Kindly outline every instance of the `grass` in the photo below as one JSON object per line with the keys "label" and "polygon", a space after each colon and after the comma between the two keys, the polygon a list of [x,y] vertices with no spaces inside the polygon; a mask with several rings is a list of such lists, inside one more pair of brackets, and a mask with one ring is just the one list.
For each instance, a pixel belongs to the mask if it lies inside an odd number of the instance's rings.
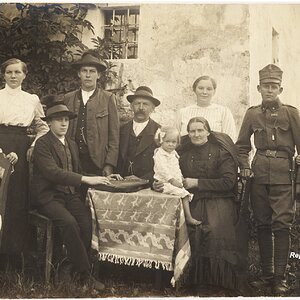
{"label": "grass", "polygon": [[[196,295],[187,286],[177,290],[171,287],[169,283],[172,275],[171,272],[163,271],[163,275],[162,282],[163,288],[159,289],[154,288],[153,283],[155,276],[155,271],[151,269],[146,269],[134,267],[121,266],[103,262],[100,263],[98,272],[99,280],[105,283],[106,287],[105,291],[99,292],[88,286],[84,288],[80,287],[74,282],[69,283],[53,281],[48,285],[43,284],[43,262],[41,254],[33,253],[27,257],[23,271],[5,272],[0,272],[0,298],[89,298],[122,297],[184,297]],[[290,287],[290,291],[288,296],[300,296],[300,260],[290,258],[288,266],[288,283]],[[257,244],[253,228],[252,226],[250,231],[249,252],[249,269],[248,276],[250,280],[258,276],[260,271],[259,264],[259,258]],[[214,287],[208,287],[201,290],[197,295],[205,297],[212,297],[237,296],[236,292]],[[300,210],[298,206],[298,211],[296,216],[296,220],[291,233],[292,239],[291,251],[300,253]],[[272,296],[269,289],[255,290],[253,296]],[[55,279],[58,271],[54,270],[54,277]]]}

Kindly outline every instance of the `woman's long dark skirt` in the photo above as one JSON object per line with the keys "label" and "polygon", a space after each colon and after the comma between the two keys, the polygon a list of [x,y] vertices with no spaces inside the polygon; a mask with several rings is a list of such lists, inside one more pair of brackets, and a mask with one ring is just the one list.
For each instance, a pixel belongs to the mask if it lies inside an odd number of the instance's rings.
{"label": "woman's long dark skirt", "polygon": [[26,133],[26,128],[0,125],[0,147],[6,155],[11,152],[15,152],[18,156],[18,161],[14,168],[14,172],[11,174],[8,189],[8,194],[5,214],[3,222],[3,232],[0,251],[1,254],[11,254],[9,255],[19,254],[25,251],[27,246],[26,243],[28,240],[28,208],[29,204],[28,195],[28,188],[29,178],[28,165],[26,155],[28,149],[30,145],[30,140]]}
{"label": "woman's long dark skirt", "polygon": [[192,253],[192,262],[190,277],[190,282],[195,285],[213,285],[233,289],[239,289],[242,283],[239,274],[240,257],[239,256],[235,231],[235,224],[237,220],[237,211],[234,203],[232,199],[216,198],[200,199],[194,194],[194,200],[190,203],[191,213],[194,218],[203,221],[204,227],[196,226],[189,226],[189,235]]}

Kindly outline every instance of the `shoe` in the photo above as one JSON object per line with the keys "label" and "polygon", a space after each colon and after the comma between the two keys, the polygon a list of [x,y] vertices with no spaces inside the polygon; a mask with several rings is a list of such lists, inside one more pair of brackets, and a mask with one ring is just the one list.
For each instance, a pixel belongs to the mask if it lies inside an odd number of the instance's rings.
{"label": "shoe", "polygon": [[260,276],[262,277],[258,277],[257,280],[250,282],[250,286],[254,288],[261,289],[261,288],[270,287],[272,286],[273,278],[273,276]]}
{"label": "shoe", "polygon": [[90,280],[92,284],[92,286],[93,288],[98,291],[101,291],[105,289],[105,285],[101,282],[97,280],[93,277],[92,276]]}
{"label": "shoe", "polygon": [[86,290],[87,287],[89,287],[98,291],[102,291],[105,289],[105,285],[101,282],[97,280],[91,275],[87,272],[82,272],[80,275],[80,282]]}
{"label": "shoe", "polygon": [[58,268],[58,272],[56,280],[57,283],[64,284],[68,284],[72,282],[73,280],[73,266],[70,262],[66,261],[67,262],[63,262],[61,266]]}
{"label": "shoe", "polygon": [[280,278],[276,278],[274,281],[272,288],[272,293],[273,291],[274,296],[285,296],[287,293],[289,289],[289,288],[285,279]]}

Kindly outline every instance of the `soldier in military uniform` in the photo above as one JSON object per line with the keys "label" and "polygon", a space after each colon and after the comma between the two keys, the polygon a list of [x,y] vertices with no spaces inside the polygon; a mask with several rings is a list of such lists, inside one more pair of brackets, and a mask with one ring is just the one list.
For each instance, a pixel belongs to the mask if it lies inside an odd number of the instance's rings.
{"label": "soldier in military uniform", "polygon": [[[283,71],[275,65],[271,64],[259,71],[259,84],[257,88],[262,98],[262,103],[257,106],[250,107],[245,114],[237,142],[239,153],[239,161],[242,177],[253,177],[250,195],[253,212],[257,227],[257,235],[263,276],[257,281],[253,282],[254,287],[261,284],[271,286],[274,294],[279,295],[284,294],[288,289],[285,278],[290,245],[290,231],[295,213],[295,202],[292,191],[291,176],[292,162],[296,147],[298,153],[300,153],[300,121],[299,112],[295,107],[281,103],[279,97],[283,89],[281,85]],[[249,153],[251,149],[250,137],[254,134],[254,142],[256,149],[251,168],[249,164]],[[300,155],[295,158],[298,165],[300,162]],[[300,176],[297,176],[296,182],[300,182]]]}

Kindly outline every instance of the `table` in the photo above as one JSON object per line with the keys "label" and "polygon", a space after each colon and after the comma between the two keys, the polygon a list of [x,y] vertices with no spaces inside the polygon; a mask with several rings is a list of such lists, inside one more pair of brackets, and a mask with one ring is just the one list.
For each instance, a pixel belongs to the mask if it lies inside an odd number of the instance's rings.
{"label": "table", "polygon": [[132,193],[114,193],[97,190],[90,188],[87,194],[87,199],[91,208],[93,224],[92,248],[98,251],[99,260],[108,261],[113,263],[168,270],[173,272],[173,277],[171,281],[173,287],[179,281],[185,270],[191,255],[191,251],[182,203],[179,197],[160,193],[147,189]]}

